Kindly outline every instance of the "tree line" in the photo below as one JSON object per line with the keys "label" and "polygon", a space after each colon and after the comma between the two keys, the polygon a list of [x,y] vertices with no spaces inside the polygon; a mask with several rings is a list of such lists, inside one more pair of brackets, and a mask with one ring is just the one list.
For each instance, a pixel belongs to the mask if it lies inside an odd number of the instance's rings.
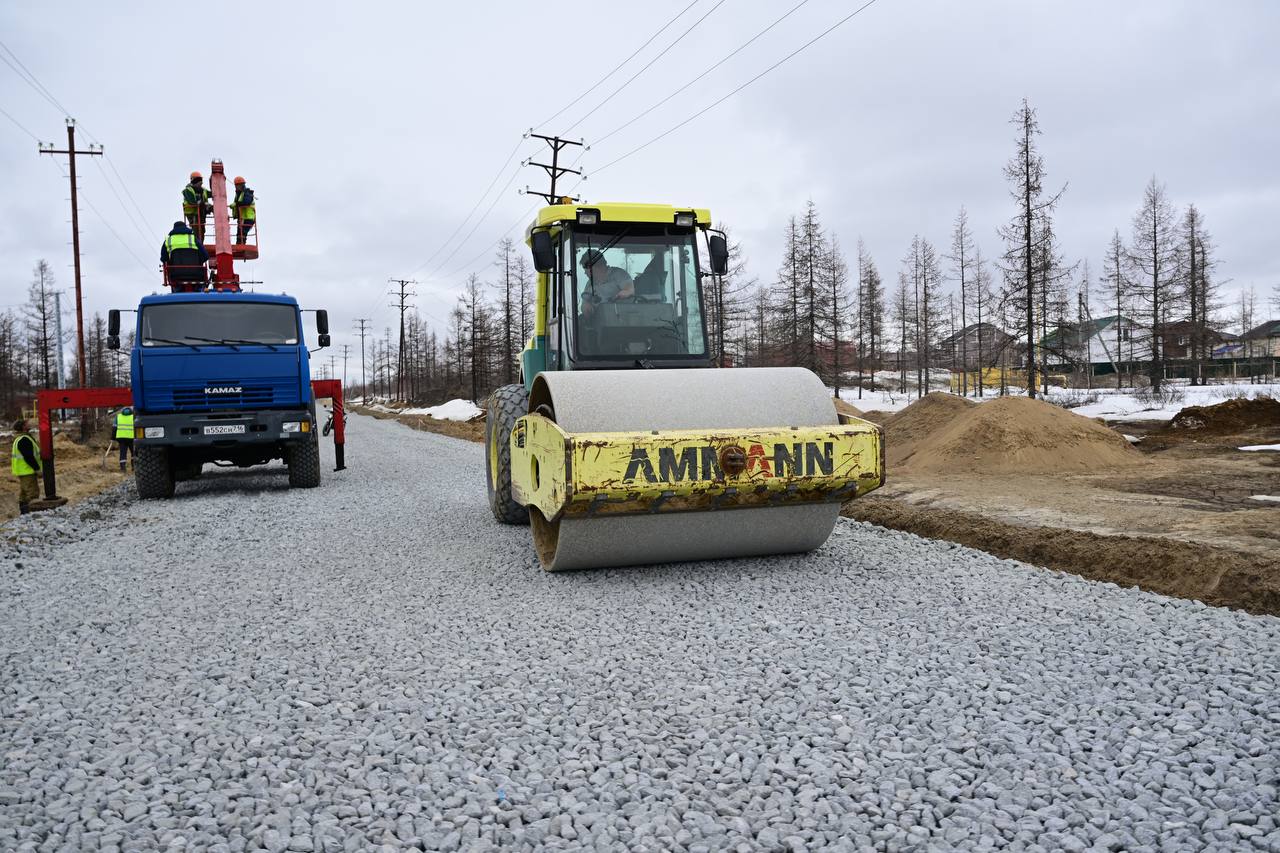
{"label": "tree line", "polygon": [[[1256,320],[1257,297],[1247,288],[1237,309],[1224,303],[1217,253],[1203,213],[1194,202],[1179,210],[1158,178],[1148,180],[1125,239],[1118,227],[1099,252],[1100,262],[1065,258],[1054,227],[1068,184],[1052,184],[1040,146],[1042,132],[1036,111],[1024,99],[1011,118],[1013,152],[1002,171],[1012,207],[1008,219],[988,231],[995,254],[984,254],[982,234],[961,204],[944,243],[918,233],[907,241],[890,286],[860,236],[850,257],[811,199],[785,222],[781,260],[766,282],[751,273],[742,245],[731,237],[728,274],[703,280],[708,348],[721,366],[801,366],[811,369],[838,392],[845,388],[888,387],[922,396],[930,387],[930,370],[960,371],[958,391],[984,393],[982,383],[971,389],[973,368],[1006,368],[1032,396],[1046,392],[1050,373],[1066,367],[1089,372],[1100,356],[1080,349],[1105,317],[1123,317],[1097,338],[1119,381],[1123,371],[1142,370],[1155,387],[1164,380],[1170,334],[1184,341],[1193,381],[1201,379],[1220,331],[1237,324],[1246,332]],[[398,352],[390,329],[373,346],[372,392],[427,403],[460,396],[480,401],[497,385],[518,381],[518,355],[532,331],[533,279],[523,248],[508,240],[501,244],[487,280],[471,274],[441,332],[416,313],[408,319],[403,353]]]}
{"label": "tree line", "polygon": [[[48,261],[41,259],[35,263],[24,304],[7,308],[0,316],[0,411],[7,422],[32,411],[36,394],[40,389],[80,386],[78,360],[75,356],[74,315],[72,299],[59,300],[57,282]],[[107,349],[107,323],[100,313],[86,321],[85,336],[86,384],[93,387],[110,387],[129,384],[128,350],[114,351]],[[59,368],[59,350],[66,353],[60,375]]]}

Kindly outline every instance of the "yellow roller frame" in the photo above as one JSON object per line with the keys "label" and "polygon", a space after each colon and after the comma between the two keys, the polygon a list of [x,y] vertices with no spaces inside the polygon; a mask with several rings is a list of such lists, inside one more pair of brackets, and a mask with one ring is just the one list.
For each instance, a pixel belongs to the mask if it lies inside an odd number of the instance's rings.
{"label": "yellow roller frame", "polygon": [[577,517],[710,510],[848,500],[874,490],[884,483],[883,431],[865,420],[843,417],[840,425],[810,427],[699,431],[567,433],[546,417],[532,413],[517,420],[510,437],[513,498],[520,504],[537,508],[548,521]]}

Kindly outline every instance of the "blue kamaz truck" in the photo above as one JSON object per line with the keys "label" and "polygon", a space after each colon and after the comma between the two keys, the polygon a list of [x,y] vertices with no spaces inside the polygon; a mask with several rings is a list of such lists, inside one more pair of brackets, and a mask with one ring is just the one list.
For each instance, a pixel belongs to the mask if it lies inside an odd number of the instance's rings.
{"label": "blue kamaz truck", "polygon": [[[195,203],[188,205],[184,190],[184,213],[194,230],[177,221],[160,251],[165,286],[172,292],[144,297],[137,310],[134,342],[131,354],[135,480],[141,498],[170,498],[177,482],[199,477],[205,463],[243,467],[284,460],[292,487],[311,488],[321,483],[316,411],[302,313],[293,296],[242,292],[233,263],[259,257],[254,218],[248,217],[240,194],[231,206],[222,160],[212,161],[209,193],[192,184],[188,188]],[[108,323],[108,347],[119,348],[120,310],[111,310]],[[315,311],[318,349],[329,345],[327,312]],[[341,400],[335,399],[336,444],[341,445]],[[341,446],[336,447],[338,470],[343,469]],[[237,213],[234,241],[231,214]],[[213,244],[204,244],[206,233],[213,237]]]}
{"label": "blue kamaz truck", "polygon": [[[302,313],[294,297],[234,291],[206,291],[146,296],[139,305],[131,359],[132,391],[135,413],[135,478],[141,498],[166,498],[173,495],[176,481],[198,478],[205,463],[247,467],[281,459],[287,464],[290,486],[308,488],[320,485],[320,468],[315,401],[313,397]],[[327,313],[315,311],[319,347],[328,346]],[[119,311],[109,314],[109,341],[118,347]]]}

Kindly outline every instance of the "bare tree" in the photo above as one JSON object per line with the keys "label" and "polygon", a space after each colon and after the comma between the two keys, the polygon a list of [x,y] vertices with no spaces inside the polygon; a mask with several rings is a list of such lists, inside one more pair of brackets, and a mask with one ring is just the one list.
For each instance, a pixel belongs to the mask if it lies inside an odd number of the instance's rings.
{"label": "bare tree", "polygon": [[1204,225],[1204,218],[1195,205],[1191,204],[1187,209],[1181,223],[1179,238],[1182,243],[1182,256],[1185,260],[1183,275],[1184,298],[1188,308],[1191,327],[1190,354],[1192,364],[1191,384],[1205,384],[1204,365],[1210,354],[1210,333],[1213,328],[1213,315],[1218,307],[1218,286],[1212,274],[1216,266],[1211,238]]}
{"label": "bare tree", "polygon": [[522,346],[522,339],[518,337],[521,324],[516,315],[519,305],[520,289],[513,258],[517,254],[514,242],[508,237],[500,241],[495,262],[498,272],[497,290],[498,294],[499,349],[501,361],[500,373],[504,384],[510,384],[515,381],[516,357]]}
{"label": "bare tree", "polygon": [[1153,388],[1158,388],[1162,382],[1164,369],[1162,336],[1178,295],[1174,287],[1180,262],[1180,246],[1174,228],[1175,213],[1164,188],[1153,175],[1144,190],[1142,207],[1133,219],[1133,240],[1128,253],[1128,265],[1132,280],[1132,291],[1139,307],[1142,320],[1142,334],[1149,337],[1149,355],[1148,374]]}
{"label": "bare tree", "polygon": [[1006,243],[1003,269],[1007,287],[1006,300],[1022,310],[1025,319],[1023,331],[1026,337],[1027,393],[1033,399],[1036,394],[1036,324],[1037,290],[1036,259],[1038,234],[1045,232],[1042,223],[1048,222],[1066,186],[1050,197],[1044,193],[1045,166],[1035,141],[1041,133],[1035,111],[1024,98],[1011,121],[1017,128],[1015,154],[1006,165],[1004,173],[1010,185],[1010,193],[1017,206],[1015,216],[998,231]]}
{"label": "bare tree", "polygon": [[55,303],[53,292],[54,277],[47,261],[40,259],[35,266],[28,292],[28,303],[26,307],[26,327],[31,355],[28,363],[34,370],[32,378],[35,385],[42,388],[57,387],[56,377],[57,345]]}
{"label": "bare tree", "polygon": [[[1112,240],[1108,246],[1104,260],[1104,279],[1107,283],[1116,317],[1115,324],[1115,349],[1114,368],[1117,389],[1122,386],[1121,367],[1124,363],[1124,347],[1126,331],[1132,337],[1132,330],[1126,326],[1126,314],[1130,291],[1130,286],[1126,270],[1127,251],[1117,229],[1113,233]],[[1133,345],[1130,339],[1130,350]]]}
{"label": "bare tree", "polygon": [[969,288],[973,280],[972,266],[976,251],[973,235],[968,223],[967,212],[962,204],[953,227],[951,251],[946,257],[952,262],[953,278],[959,283],[960,301],[960,317],[959,356],[961,368],[961,393],[967,396],[968,392],[967,309],[969,302]]}
{"label": "bare tree", "polygon": [[984,313],[989,316],[991,312],[991,303],[994,298],[991,273],[979,250],[975,245],[973,260],[973,280],[970,290],[972,294],[975,312],[976,334],[976,354],[975,363],[977,367],[976,383],[978,396],[983,397],[983,374],[986,364],[984,356]]}
{"label": "bare tree", "polygon": [[845,342],[841,335],[845,327],[842,316],[847,309],[848,271],[847,264],[839,247],[838,240],[833,236],[824,254],[824,276],[828,292],[827,297],[830,301],[827,305],[832,353],[832,378],[835,396],[840,396],[842,378],[841,347]]}

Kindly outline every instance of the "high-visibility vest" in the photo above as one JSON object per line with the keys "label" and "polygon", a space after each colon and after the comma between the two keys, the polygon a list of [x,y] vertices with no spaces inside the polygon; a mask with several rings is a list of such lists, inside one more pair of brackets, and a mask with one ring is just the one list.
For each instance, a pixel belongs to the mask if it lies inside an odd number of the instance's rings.
{"label": "high-visibility vest", "polygon": [[188,184],[183,191],[183,212],[188,215],[196,213],[200,203],[208,201],[210,196],[209,191],[203,187],[197,188],[193,184]]}
{"label": "high-visibility vest", "polygon": [[[11,471],[14,476],[24,476],[38,473],[40,469],[40,447],[35,438],[25,433],[16,437],[13,443],[11,453]],[[25,440],[31,441],[37,464],[35,468],[28,464],[20,452],[19,443]]]}
{"label": "high-visibility vest", "polygon": [[186,232],[179,232],[177,233],[170,233],[165,240],[164,245],[170,255],[174,250],[183,248],[196,249],[198,246],[194,234]]}
{"label": "high-visibility vest", "polygon": [[[237,190],[235,197],[233,209],[240,220],[247,222],[251,222],[255,221],[256,215],[256,206],[252,200],[253,196],[251,191]],[[243,203],[244,200],[248,200],[248,203]]]}
{"label": "high-visibility vest", "polygon": [[131,413],[126,415],[122,411],[116,414],[115,429],[115,436],[117,439],[122,438],[126,438],[130,439],[134,438],[134,415]]}

